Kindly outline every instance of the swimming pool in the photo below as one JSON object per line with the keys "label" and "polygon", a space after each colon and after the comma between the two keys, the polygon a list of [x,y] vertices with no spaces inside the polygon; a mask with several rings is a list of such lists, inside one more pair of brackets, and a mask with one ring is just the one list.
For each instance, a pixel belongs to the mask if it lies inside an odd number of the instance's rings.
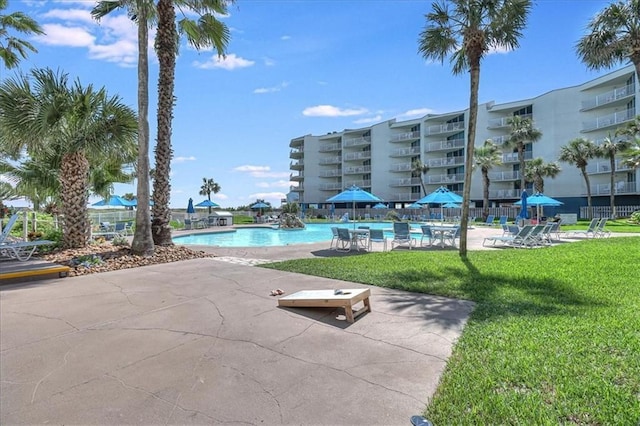
{"label": "swimming pool", "polygon": [[[174,237],[174,243],[184,245],[206,245],[224,247],[261,247],[284,246],[295,244],[299,244],[323,242],[329,242],[332,237],[331,227],[337,226],[342,227],[353,227],[353,224],[339,223],[328,223],[324,224],[307,224],[306,228],[301,230],[283,230],[260,227],[239,228],[234,232],[210,233],[203,233]],[[368,226],[373,229],[383,229],[388,230],[388,235],[392,236],[392,224],[388,222],[360,222],[355,226]],[[420,232],[420,228],[411,229]]]}

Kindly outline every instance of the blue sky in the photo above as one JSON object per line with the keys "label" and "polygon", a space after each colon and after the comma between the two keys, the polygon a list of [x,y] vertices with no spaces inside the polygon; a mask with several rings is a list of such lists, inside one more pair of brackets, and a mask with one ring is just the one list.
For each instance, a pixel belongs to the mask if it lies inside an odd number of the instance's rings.
{"label": "blue sky", "polygon": [[[203,177],[214,179],[223,189],[211,198],[224,207],[235,207],[264,199],[276,206],[289,190],[289,140],[307,134],[319,135],[348,128],[357,128],[393,118],[400,121],[434,113],[465,109],[468,105],[468,74],[452,76],[449,63],[427,63],[418,53],[417,40],[425,24],[424,16],[430,9],[431,1],[399,0],[238,0],[223,20],[232,31],[226,59],[221,61],[213,51],[195,51],[183,43],[177,63],[175,94],[177,98],[173,123],[173,147],[171,207],[185,207],[190,196],[197,202],[205,198],[198,194]],[[98,23],[90,18],[91,1],[9,1],[9,11],[21,10],[37,20],[48,35],[31,40],[39,51],[20,64],[23,72],[35,67],[59,68],[84,85],[102,86],[131,106],[137,109],[136,28],[124,14],[104,18]],[[587,70],[575,54],[574,45],[583,34],[590,18],[610,2],[597,0],[538,0],[534,5],[519,49],[510,53],[497,52],[487,56],[482,62],[479,101],[507,102],[536,96],[556,88],[575,85],[607,73]],[[155,143],[157,64],[151,42],[150,91],[151,144]],[[114,193],[136,192],[133,185],[117,185]],[[1,67],[2,79],[13,74]]]}

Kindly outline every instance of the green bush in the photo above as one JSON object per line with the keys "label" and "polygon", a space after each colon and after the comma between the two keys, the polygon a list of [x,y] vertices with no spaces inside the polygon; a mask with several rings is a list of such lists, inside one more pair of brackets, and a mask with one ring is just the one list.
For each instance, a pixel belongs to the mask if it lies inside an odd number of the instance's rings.
{"label": "green bush", "polygon": [[640,224],[640,210],[638,210],[631,214],[630,218],[630,222],[637,224]]}

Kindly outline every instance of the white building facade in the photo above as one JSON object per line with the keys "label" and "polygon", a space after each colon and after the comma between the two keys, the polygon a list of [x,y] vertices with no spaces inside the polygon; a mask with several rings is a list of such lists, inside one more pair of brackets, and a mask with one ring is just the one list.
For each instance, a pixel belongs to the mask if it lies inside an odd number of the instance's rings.
{"label": "white building facade", "polygon": [[[290,140],[291,191],[295,193],[303,207],[328,208],[327,199],[352,185],[356,185],[380,197],[393,208],[405,207],[425,195],[419,175],[412,171],[412,164],[418,159],[430,169],[422,178],[428,193],[442,186],[461,194],[463,187],[468,109],[442,114],[433,114],[407,121],[388,120],[368,127],[333,132],[320,136],[307,135]],[[556,211],[578,213],[580,206],[586,206],[586,186],[578,168],[558,160],[561,146],[576,138],[585,138],[600,144],[608,136],[613,137],[617,128],[624,126],[640,114],[640,89],[632,65],[580,85],[554,90],[534,98],[500,104],[490,102],[479,105],[475,147],[482,146],[485,140],[492,139],[500,148],[509,134],[509,118],[518,115],[531,118],[535,127],[543,134],[540,140],[526,145],[525,160],[542,157],[545,162],[558,162],[562,170],[555,179],[545,178],[545,194],[566,203]],[[590,179],[593,205],[609,205],[610,190],[616,192],[616,205],[640,205],[640,170],[633,170],[617,162],[614,188],[610,187],[610,160],[603,158],[593,158],[586,169]],[[490,170],[490,202],[491,206],[510,205],[521,197],[520,174],[517,153],[511,149],[503,149],[502,164]],[[482,181],[480,170],[475,170],[472,177],[471,200],[477,206],[482,205]]]}

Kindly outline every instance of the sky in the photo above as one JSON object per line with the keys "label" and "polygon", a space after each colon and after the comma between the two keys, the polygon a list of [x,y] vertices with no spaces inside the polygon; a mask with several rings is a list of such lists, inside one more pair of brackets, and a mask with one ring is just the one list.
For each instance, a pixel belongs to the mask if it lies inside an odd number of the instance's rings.
{"label": "sky", "polygon": [[[364,127],[394,118],[399,121],[468,108],[469,96],[469,73],[453,76],[449,62],[426,61],[418,52],[418,38],[426,23],[424,15],[431,9],[431,0],[237,0],[227,16],[219,17],[230,29],[231,37],[225,58],[220,58],[214,50],[196,51],[183,40],[177,57],[172,142],[174,156],[171,166],[171,208],[185,208],[190,197],[197,203],[207,197],[198,194],[204,178],[215,180],[222,190],[211,198],[223,207],[247,206],[262,198],[277,208],[290,189],[289,140],[298,137]],[[106,88],[109,94],[120,96],[125,104],[137,109],[137,29],[124,13],[105,17],[98,23],[89,16],[93,1],[10,1],[6,12],[21,11],[36,19],[47,35],[27,38],[39,49],[20,64],[20,71],[47,67],[67,73],[71,80]],[[517,51],[491,53],[482,60],[479,95],[480,103],[491,101],[499,103],[531,98],[557,88],[577,85],[612,71],[589,71],[575,53],[575,43],[585,34],[588,21],[611,2],[598,0],[539,0],[534,3]],[[150,39],[150,103],[151,167],[156,136],[157,62]],[[136,192],[133,184],[117,184],[113,192],[118,195]],[[0,79],[16,75],[0,67]]]}

